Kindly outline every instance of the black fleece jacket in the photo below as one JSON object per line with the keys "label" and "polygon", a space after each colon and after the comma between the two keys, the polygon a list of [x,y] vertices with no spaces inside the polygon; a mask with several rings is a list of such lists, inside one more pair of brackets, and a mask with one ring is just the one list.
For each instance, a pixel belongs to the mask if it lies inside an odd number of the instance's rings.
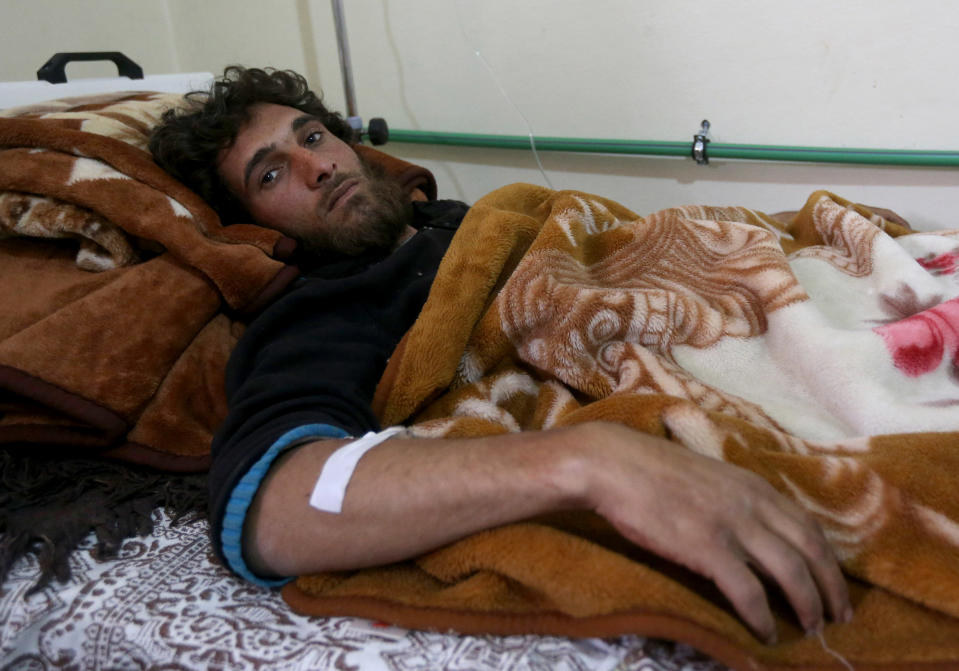
{"label": "black fleece jacket", "polygon": [[313,424],[328,424],[354,436],[380,428],[370,406],[377,383],[395,346],[414,322],[424,304],[439,264],[468,206],[455,200],[414,204],[414,226],[419,231],[396,251],[381,257],[325,259],[306,271],[288,292],[254,319],[231,355],[225,380],[230,413],[214,439],[209,477],[211,533],[216,551],[221,554],[220,534],[223,515],[237,482],[280,436],[297,427]]}

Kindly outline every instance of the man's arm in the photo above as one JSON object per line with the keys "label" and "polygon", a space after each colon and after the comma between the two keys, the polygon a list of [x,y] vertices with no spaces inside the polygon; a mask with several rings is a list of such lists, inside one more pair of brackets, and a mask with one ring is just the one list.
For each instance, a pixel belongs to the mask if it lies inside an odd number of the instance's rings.
{"label": "man's arm", "polygon": [[247,518],[244,549],[249,565],[262,574],[295,575],[328,570],[351,569],[397,561],[425,552],[480,530],[558,510],[590,509],[607,518],[628,540],[712,579],[747,623],[767,640],[775,635],[774,623],[763,586],[751,567],[779,584],[807,631],[820,628],[826,608],[835,620],[846,620],[850,610],[846,586],[832,552],[812,518],[759,477],[733,465],[698,455],[669,442],[616,424],[594,423],[543,432],[528,432],[486,438],[390,440],[370,451],[360,462],[347,490],[342,513],[336,515],[310,508],[308,499],[325,461],[341,442],[319,441],[294,449],[275,464],[258,492]]}

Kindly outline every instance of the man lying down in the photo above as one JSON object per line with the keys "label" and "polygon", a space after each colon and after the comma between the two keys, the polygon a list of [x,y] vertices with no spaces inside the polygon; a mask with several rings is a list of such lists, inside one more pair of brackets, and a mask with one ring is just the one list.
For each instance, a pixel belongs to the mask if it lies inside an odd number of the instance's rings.
{"label": "man lying down", "polygon": [[779,585],[806,631],[817,631],[828,617],[845,623],[852,615],[844,578],[821,530],[808,514],[755,474],[615,423],[593,422],[563,428],[468,439],[396,439],[397,428],[381,431],[371,407],[372,394],[396,345],[420,313],[437,268],[468,206],[456,201],[411,202],[399,186],[363,161],[347,142],[353,132],[340,116],[327,110],[298,74],[231,67],[195,111],[168,114],[151,139],[150,149],[161,166],[205,198],[226,222],[250,220],[296,238],[312,260],[292,289],[253,321],[233,354],[226,377],[230,414],[214,440],[210,477],[212,537],[222,558],[237,573],[260,584],[279,585],[288,576],[372,566],[410,558],[479,531],[555,511],[579,509],[597,511],[630,541],[711,578],[756,633],[772,642],[776,627],[760,575]]}

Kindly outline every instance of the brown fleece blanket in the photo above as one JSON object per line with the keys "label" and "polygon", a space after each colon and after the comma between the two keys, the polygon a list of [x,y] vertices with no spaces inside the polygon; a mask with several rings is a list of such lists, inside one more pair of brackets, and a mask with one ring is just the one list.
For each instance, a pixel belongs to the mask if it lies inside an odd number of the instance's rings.
{"label": "brown fleece blanket", "polygon": [[[210,206],[155,165],[146,149],[149,132],[165,109],[185,104],[182,95],[130,92],[61,100],[0,112],[0,391],[0,445],[28,445],[38,453],[55,446],[65,447],[72,456],[104,454],[169,470],[203,470],[208,464],[211,435],[227,413],[222,379],[227,358],[242,329],[242,318],[256,312],[298,275],[287,261],[295,243],[277,232],[248,224],[222,225]],[[358,150],[381,164],[409,190],[435,198],[435,182],[427,171],[362,146]]]}
{"label": "brown fleece blanket", "polygon": [[631,546],[600,518],[588,513],[559,514],[485,531],[405,563],[348,573],[303,576],[283,589],[290,606],[306,614],[358,614],[410,627],[478,633],[601,636],[635,633],[684,641],[739,669],[959,669],[959,499],[954,495],[959,459],[959,232],[915,234],[843,199],[821,191],[787,224],[745,208],[681,207],[640,218],[618,204],[585,194],[514,185],[492,193],[472,208],[455,239],[420,318],[392,359],[377,393],[377,409],[385,424],[411,422],[422,436],[469,436],[546,428],[597,419],[617,421],[755,471],[818,519],[847,573],[856,613],[852,623],[827,625],[822,639],[804,637],[789,610],[774,594],[780,643],[769,648],[758,642],[709,583]]}

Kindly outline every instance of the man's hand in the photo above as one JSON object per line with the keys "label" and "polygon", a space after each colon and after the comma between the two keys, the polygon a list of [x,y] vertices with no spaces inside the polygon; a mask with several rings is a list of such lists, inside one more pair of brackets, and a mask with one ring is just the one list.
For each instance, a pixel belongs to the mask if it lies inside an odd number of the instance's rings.
{"label": "man's hand", "polygon": [[834,555],[814,519],[757,475],[736,466],[696,454],[673,443],[641,434],[617,424],[589,425],[584,454],[600,453],[599,461],[589,461],[585,467],[589,474],[585,495],[591,508],[610,521],[628,540],[713,580],[744,620],[768,642],[775,641],[776,630],[768,600],[757,572],[775,581],[785,594],[807,632],[817,631],[823,624],[825,604],[834,620],[847,621],[851,614],[846,584]]}

